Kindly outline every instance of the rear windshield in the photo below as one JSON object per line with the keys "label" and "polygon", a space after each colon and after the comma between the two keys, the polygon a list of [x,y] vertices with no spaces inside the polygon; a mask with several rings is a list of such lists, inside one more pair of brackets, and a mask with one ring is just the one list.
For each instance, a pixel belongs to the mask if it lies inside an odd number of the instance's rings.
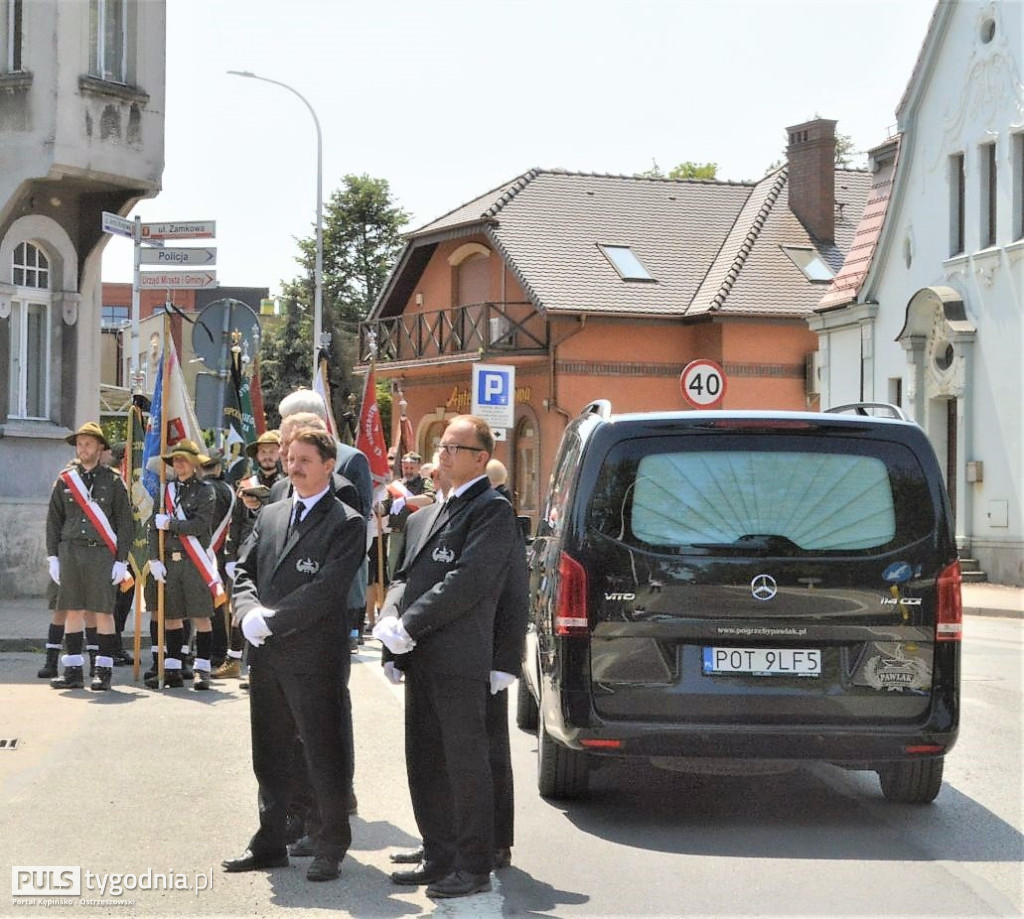
{"label": "rear windshield", "polygon": [[782,555],[867,553],[890,550],[925,537],[934,525],[935,516],[923,474],[911,451],[898,444],[858,439],[762,435],[716,437],[710,450],[707,437],[647,438],[620,443],[609,454],[601,469],[590,513],[590,526],[607,536],[651,549]]}

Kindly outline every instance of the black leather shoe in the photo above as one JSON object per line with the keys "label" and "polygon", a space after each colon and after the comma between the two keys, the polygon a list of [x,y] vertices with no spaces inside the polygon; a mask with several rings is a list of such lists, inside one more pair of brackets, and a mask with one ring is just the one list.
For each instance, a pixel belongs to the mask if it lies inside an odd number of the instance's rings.
{"label": "black leather shoe", "polygon": [[493,870],[500,870],[511,866],[511,848],[506,847],[504,848],[497,848],[494,853],[493,862]]}
{"label": "black leather shoe", "polygon": [[299,839],[288,846],[288,853],[294,857],[311,857],[316,854],[314,840],[308,835],[304,835]]}
{"label": "black leather shoe", "polygon": [[279,867],[286,867],[290,864],[287,852],[275,854],[266,853],[262,854],[255,854],[250,849],[246,849],[241,856],[222,861],[222,867],[227,872],[244,872]]}
{"label": "black leather shoe", "polygon": [[396,871],[391,874],[391,879],[393,883],[406,886],[429,885],[439,882],[449,876],[449,868],[428,862],[423,862],[417,868],[403,871]]}
{"label": "black leather shoe", "polygon": [[458,870],[439,881],[428,886],[426,890],[427,896],[435,898],[451,898],[467,896],[491,890],[490,874],[476,874]]}
{"label": "black leather shoe", "polygon": [[[164,674],[164,688],[183,688],[184,684],[182,676],[182,671],[178,669],[165,669]],[[144,680],[144,685],[152,689],[159,689],[159,678],[158,674],[154,674],[153,676]]]}
{"label": "black leather shoe", "polygon": [[329,856],[319,855],[314,858],[306,874],[307,880],[313,882],[326,881],[334,879],[338,877],[340,872],[340,864],[338,860]]}
{"label": "black leather shoe", "polygon": [[293,813],[289,813],[286,818],[285,833],[285,842],[288,844],[296,842],[305,835],[305,826],[303,817]]}
{"label": "black leather shoe", "polygon": [[415,849],[403,850],[390,854],[389,858],[392,863],[399,864],[417,864],[423,861],[424,855],[424,848],[421,846]]}

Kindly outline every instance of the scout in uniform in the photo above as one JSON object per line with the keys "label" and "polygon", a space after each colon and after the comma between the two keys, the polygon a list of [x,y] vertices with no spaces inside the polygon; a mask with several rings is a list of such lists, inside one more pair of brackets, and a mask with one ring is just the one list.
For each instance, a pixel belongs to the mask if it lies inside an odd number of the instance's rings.
{"label": "scout in uniform", "polygon": [[[217,449],[212,449],[202,459],[202,478],[214,489],[216,496],[213,532],[209,547],[216,557],[218,570],[223,584],[228,585],[226,565],[235,561],[236,547],[228,538],[237,502],[235,491],[224,474],[224,453]],[[223,614],[213,626],[211,663],[217,667],[224,663],[228,646],[228,632],[230,625],[228,605],[224,603]]]}
{"label": "scout in uniform", "polygon": [[117,586],[131,583],[127,562],[132,536],[132,512],[126,489],[117,473],[100,463],[101,452],[110,446],[99,424],[89,421],[66,439],[76,450],[76,460],[59,474],[51,495],[47,519],[46,536],[50,577],[59,586],[56,609],[65,613],[65,636],[68,653],[63,657],[64,674],[50,681],[53,687],[59,689],[83,688],[84,684],[83,632],[86,612],[96,614],[99,647],[91,690],[110,690],[116,641],[113,613]]}
{"label": "scout in uniform", "polygon": [[[165,637],[168,654],[165,660],[165,683],[170,688],[181,688],[183,683],[180,649],[183,642],[183,619],[188,618],[195,620],[197,651],[194,667],[194,690],[210,689],[212,633],[211,618],[214,613],[214,598],[225,599],[214,557],[209,551],[210,540],[216,525],[216,496],[213,487],[196,474],[204,458],[196,444],[184,439],[161,458],[174,468],[175,480],[166,483],[161,499],[155,505],[149,532],[150,570],[154,580],[164,584]],[[159,675],[154,672],[145,681],[150,688],[159,688]],[[164,532],[164,563],[159,560],[159,530]],[[154,648],[154,669],[158,651]],[[156,611],[155,602],[149,609]]]}
{"label": "scout in uniform", "polygon": [[[225,567],[229,580],[233,582],[235,563],[234,558],[253,528],[259,511],[268,499],[271,487],[284,476],[280,458],[281,438],[278,430],[266,431],[245,447],[246,454],[254,466],[254,474],[238,482],[237,499],[234,508],[229,537],[229,543],[232,559],[226,562]],[[232,625],[226,657],[221,665],[212,673],[215,679],[240,678],[245,639],[237,625]]]}

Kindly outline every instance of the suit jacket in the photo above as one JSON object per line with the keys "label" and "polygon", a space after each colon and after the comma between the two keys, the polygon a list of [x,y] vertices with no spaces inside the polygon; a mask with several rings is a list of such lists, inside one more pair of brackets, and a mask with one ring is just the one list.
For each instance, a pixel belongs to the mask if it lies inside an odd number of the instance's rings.
{"label": "suit jacket", "polygon": [[521,672],[528,618],[528,603],[529,581],[525,542],[517,527],[517,546],[510,557],[508,570],[496,610],[494,628],[494,644],[491,669],[518,676]]}
{"label": "suit jacket", "polygon": [[373,499],[373,487],[371,473],[367,458],[363,452],[354,447],[338,442],[337,447],[337,462],[335,471],[353,484],[358,495],[359,502],[351,505],[367,519],[371,516]]}
{"label": "suit jacket", "polygon": [[275,615],[266,621],[273,633],[262,646],[251,648],[250,660],[256,665],[273,664],[302,673],[323,673],[338,669],[341,656],[347,656],[349,623],[344,599],[365,555],[365,520],[356,512],[328,494],[321,498],[286,538],[293,505],[282,501],[264,507],[240,552],[233,592],[236,612],[240,623],[257,605],[275,610]]}
{"label": "suit jacket", "polygon": [[383,615],[397,615],[417,645],[402,663],[408,669],[423,667],[436,671],[487,680],[492,667],[495,611],[514,552],[522,555],[522,544],[512,507],[482,478],[450,507],[436,503],[409,517],[403,559],[385,599]]}

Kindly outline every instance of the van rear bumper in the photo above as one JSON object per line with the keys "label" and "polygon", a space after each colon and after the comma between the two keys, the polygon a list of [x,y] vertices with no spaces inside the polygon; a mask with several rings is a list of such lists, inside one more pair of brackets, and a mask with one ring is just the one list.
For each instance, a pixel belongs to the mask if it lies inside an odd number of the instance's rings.
{"label": "van rear bumper", "polygon": [[[871,726],[856,728],[829,728],[821,725],[805,726],[739,725],[717,726],[704,724],[663,726],[618,724],[582,730],[550,723],[546,725],[549,735],[567,746],[598,755],[617,757],[668,757],[822,761],[870,769],[874,763],[897,761],[927,755],[941,755],[952,749],[958,737],[958,730],[928,730]],[[603,745],[609,741],[619,741],[619,746],[613,748]],[[592,746],[586,741],[600,741],[602,746]],[[926,748],[921,753],[910,752],[915,748]]]}

